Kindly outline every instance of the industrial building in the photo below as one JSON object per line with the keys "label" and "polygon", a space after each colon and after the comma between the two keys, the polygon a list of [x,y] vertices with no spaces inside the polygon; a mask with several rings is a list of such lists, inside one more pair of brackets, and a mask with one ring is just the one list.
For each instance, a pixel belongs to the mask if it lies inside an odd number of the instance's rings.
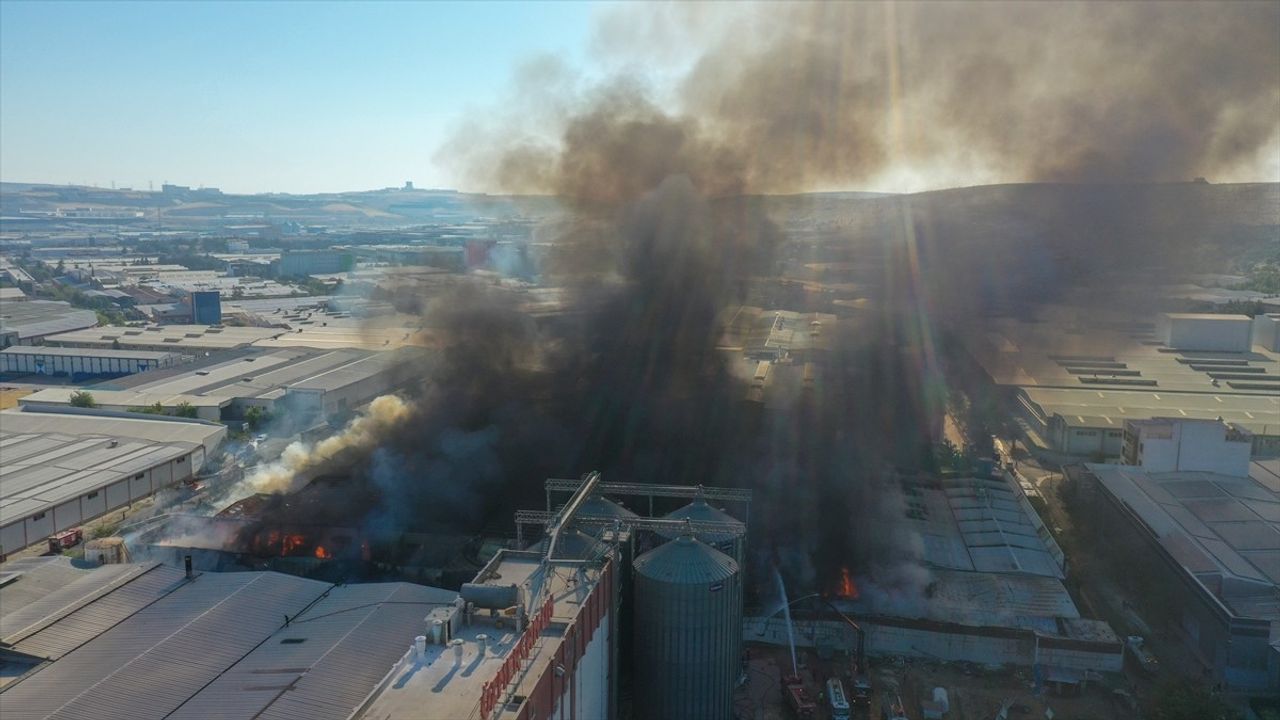
{"label": "industrial building", "polygon": [[[1029,446],[1061,455],[1097,459],[1120,457],[1126,421],[1161,417],[1221,420],[1251,434],[1255,458],[1280,455],[1280,354],[1257,344],[1249,348],[1250,323],[1228,315],[1166,315],[1155,325],[1103,319],[1091,322],[1048,314],[1035,321],[1009,319],[993,320],[989,332],[970,338],[969,350],[1012,409]],[[1188,347],[1231,346],[1232,350],[1194,350],[1167,345],[1170,340]]]}
{"label": "industrial building", "polygon": [[177,350],[189,354],[198,354],[246,347],[262,340],[271,338],[282,333],[279,329],[253,327],[223,327],[199,325],[166,325],[162,326],[91,328],[49,335],[44,339],[45,344],[64,347],[103,348],[160,351],[165,352]]}
{"label": "industrial building", "polygon": [[611,718],[617,715],[619,572],[617,551],[604,543],[598,556],[565,560],[559,548],[561,532],[569,532],[580,505],[593,490],[594,482],[585,485],[554,519],[544,550],[500,550],[471,583],[463,584],[456,607],[439,609],[427,617],[427,635],[393,667],[353,718],[385,720],[417,720],[423,717],[529,720],[548,718]]}
{"label": "industrial building", "polygon": [[1211,351],[1237,353],[1249,352],[1252,345],[1252,322],[1249,316],[1205,313],[1165,313],[1159,317],[1157,325],[1157,338],[1168,348],[1186,351]]}
{"label": "industrial building", "polygon": [[1280,460],[1252,461],[1245,476],[1193,470],[1162,472],[1131,465],[1088,464],[1079,475],[1080,490],[1093,509],[1102,536],[1094,540],[1120,556],[1141,582],[1149,620],[1171,629],[1203,667],[1207,677],[1232,691],[1250,694],[1273,694],[1280,690],[1280,548]]}
{"label": "industrial building", "polygon": [[1133,420],[1125,422],[1124,443],[1121,454],[1125,464],[1139,466],[1150,472],[1170,472],[1197,471],[1247,477],[1252,451],[1252,438],[1248,432],[1220,421],[1194,420],[1183,418],[1154,418],[1150,420]]}
{"label": "industrial building", "polygon": [[222,307],[219,291],[195,291],[190,293],[190,299],[192,319],[193,324],[200,325],[220,325],[222,321]]}
{"label": "industrial building", "polygon": [[1263,350],[1275,353],[1280,353],[1280,313],[1268,313],[1256,316],[1253,321],[1253,342]]}
{"label": "industrial building", "polygon": [[104,565],[90,569],[61,557],[41,557],[4,566],[13,575],[0,589],[0,647],[7,663],[23,663],[31,669],[0,687],[0,715],[9,720],[87,716],[107,718],[295,718],[345,720],[355,712],[424,631],[424,618],[443,609],[454,610],[455,592],[401,582],[339,585],[270,572],[197,573],[155,563]]}
{"label": "industrial building", "polygon": [[187,357],[175,352],[162,352],[89,348],[71,348],[51,346],[12,346],[0,351],[0,373],[78,376],[118,376],[144,372],[148,370],[173,367],[183,362]]}
{"label": "industrial building", "polygon": [[[217,421],[241,420],[250,407],[259,407],[279,417],[285,416],[302,423],[320,418],[343,414],[399,386],[406,378],[401,357],[396,352],[377,353],[359,350],[311,350],[303,348],[248,348],[226,355],[218,355],[192,365],[151,372],[93,386],[89,389],[98,407],[121,411],[158,404],[168,410],[184,404],[192,407],[201,419]],[[48,408],[67,407],[76,388],[45,388],[21,399],[23,406]]]}
{"label": "industrial building", "polygon": [[43,542],[52,534],[66,530],[192,477],[227,434],[225,426],[194,420],[152,417],[146,418],[74,409],[53,413],[8,410],[0,413],[0,446],[4,459],[0,472],[0,556]]}
{"label": "industrial building", "polygon": [[92,310],[77,309],[65,302],[59,301],[0,299],[0,348],[16,345],[35,345],[53,335],[95,327],[98,323],[97,314]]}
{"label": "industrial building", "polygon": [[277,266],[277,274],[282,277],[302,277],[318,274],[344,272],[350,270],[355,265],[351,252],[336,250],[289,250],[281,253]]}
{"label": "industrial building", "polygon": [[[1123,660],[1122,642],[1106,622],[1083,617],[1063,584],[1067,560],[1012,475],[998,471],[974,477],[941,478],[904,476],[888,477],[878,496],[896,499],[869,530],[920,549],[909,575],[928,579],[916,586],[876,588],[871,580],[860,590],[853,584],[833,605],[855,619],[864,634],[867,655],[1033,668],[1039,677],[1064,687],[1088,683],[1091,673],[1120,672]],[[848,647],[857,641],[849,624],[796,610],[795,642],[812,647]],[[788,642],[786,622],[776,614],[748,619],[743,633],[749,641],[779,644]]]}

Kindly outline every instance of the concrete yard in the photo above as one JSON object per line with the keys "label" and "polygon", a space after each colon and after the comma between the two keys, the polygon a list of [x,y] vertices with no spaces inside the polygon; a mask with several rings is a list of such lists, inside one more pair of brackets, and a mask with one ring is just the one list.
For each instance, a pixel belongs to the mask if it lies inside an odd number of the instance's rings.
{"label": "concrete yard", "polygon": [[[996,716],[1003,706],[1009,706],[1009,718],[1042,718],[1049,708],[1059,720],[1129,720],[1136,716],[1128,701],[1126,689],[1115,693],[1114,683],[1124,684],[1124,680],[1094,681],[1078,695],[1063,696],[1047,691],[1037,695],[1029,669],[985,668],[968,664],[908,662],[898,658],[870,658],[870,675],[873,691],[870,709],[853,708],[852,719],[880,720],[882,703],[900,698],[907,717],[913,720],[926,718],[920,701],[932,698],[933,687],[946,688],[950,702],[947,720],[987,720]],[[781,676],[791,672],[790,652],[787,647],[751,643],[746,681],[735,693],[735,711],[742,720],[794,720],[796,716],[783,698]],[[842,674],[846,659],[839,655],[823,661],[811,649],[797,648],[797,658],[806,687],[818,708],[814,720],[828,720],[833,717],[824,692],[825,679]]]}

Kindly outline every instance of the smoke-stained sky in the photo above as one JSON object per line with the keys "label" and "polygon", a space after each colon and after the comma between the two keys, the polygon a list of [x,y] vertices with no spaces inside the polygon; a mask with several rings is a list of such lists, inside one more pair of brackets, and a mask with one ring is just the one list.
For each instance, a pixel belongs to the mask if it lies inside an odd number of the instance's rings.
{"label": "smoke-stained sky", "polygon": [[[457,162],[468,184],[492,189],[551,193],[591,199],[651,186],[656,175],[686,173],[705,193],[788,192],[835,188],[911,189],[1027,181],[1185,181],[1201,175],[1215,181],[1280,180],[1280,4],[1272,2],[1050,3],[838,3],[622,5],[602,16],[592,47],[601,64],[615,71],[606,82],[582,80],[580,69],[549,61],[528,64],[517,76],[517,92],[490,117],[471,122],[437,159]],[[601,173],[604,162],[626,162],[629,173]]]}
{"label": "smoke-stained sky", "polygon": [[819,391],[777,411],[749,403],[737,356],[719,349],[721,315],[781,268],[775,251],[787,241],[756,194],[858,186],[913,174],[971,185],[994,179],[1093,182],[1173,181],[1254,172],[1280,128],[1280,4],[834,4],[622,6],[602,20],[594,46],[619,73],[583,82],[574,68],[553,61],[525,65],[507,102],[480,113],[439,154],[481,188],[556,194],[567,212],[545,231],[541,280],[562,290],[571,310],[549,321],[528,317],[503,293],[473,286],[425,303],[425,314],[446,348],[422,362],[421,383],[406,416],[339,469],[378,487],[382,528],[393,531],[427,520],[469,529],[538,496],[543,478],[601,470],[609,480],[750,486],[770,512],[758,521],[757,554],[812,568],[819,583],[844,566],[891,583],[911,564],[913,547],[890,533],[872,533],[870,519],[893,516],[881,479],[886,465],[919,463],[936,443],[947,380],[935,337],[980,320],[990,298],[1024,308],[1086,284],[1104,298],[1107,269],[1124,268],[1139,280],[1159,278],[1150,265],[1203,243],[1193,203],[1180,204],[1169,233],[1168,197],[1152,185],[1048,187],[1015,232],[974,232],[975,218],[911,197],[884,204],[896,217],[872,238],[841,238],[864,251],[880,243],[884,291],[878,306],[849,333],[832,328]]}

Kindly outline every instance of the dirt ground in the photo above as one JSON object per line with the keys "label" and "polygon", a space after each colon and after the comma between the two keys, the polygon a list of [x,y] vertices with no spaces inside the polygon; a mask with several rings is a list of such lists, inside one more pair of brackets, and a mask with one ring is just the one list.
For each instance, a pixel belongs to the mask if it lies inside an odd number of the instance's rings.
{"label": "dirt ground", "polygon": [[[1130,720],[1135,716],[1125,700],[1100,683],[1094,684],[1076,695],[1035,694],[1029,671],[984,671],[970,666],[872,658],[870,676],[874,692],[870,708],[853,711],[852,719],[881,720],[881,703],[900,698],[907,717],[913,720],[924,720],[921,701],[931,699],[934,687],[946,688],[951,710],[944,715],[945,720],[991,720],[1007,705],[1010,720],[1044,718],[1048,708],[1058,720]],[[739,687],[735,697],[735,709],[739,720],[795,720],[796,716],[787,705],[782,694],[781,675],[791,673],[791,662],[788,648],[750,643],[750,659],[746,683]],[[845,660],[838,655],[830,660],[821,660],[812,650],[797,649],[801,676],[818,709],[813,720],[832,720],[830,708],[822,694],[827,679],[842,672]]]}
{"label": "dirt ground", "polygon": [[8,409],[18,405],[18,400],[23,397],[32,393],[32,389],[18,388],[6,386],[0,386],[0,410]]}

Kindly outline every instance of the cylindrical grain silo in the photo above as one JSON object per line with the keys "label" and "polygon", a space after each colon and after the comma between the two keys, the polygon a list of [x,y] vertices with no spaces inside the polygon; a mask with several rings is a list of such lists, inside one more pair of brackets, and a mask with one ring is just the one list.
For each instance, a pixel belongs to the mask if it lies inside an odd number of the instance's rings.
{"label": "cylindrical grain silo", "polygon": [[[698,522],[730,523],[737,526],[739,530],[722,532],[694,532],[695,538],[717,549],[735,559],[741,567],[744,559],[746,526],[736,518],[727,513],[708,504],[703,498],[699,497],[692,502],[664,516],[667,520],[687,520]],[[669,538],[675,537],[680,533],[659,532],[659,534]]]}
{"label": "cylindrical grain silo", "polygon": [[637,717],[691,720],[729,720],[733,715],[733,693],[740,670],[742,631],[742,580],[739,564],[732,558],[687,534],[637,557],[634,562],[635,592],[635,662]]}

